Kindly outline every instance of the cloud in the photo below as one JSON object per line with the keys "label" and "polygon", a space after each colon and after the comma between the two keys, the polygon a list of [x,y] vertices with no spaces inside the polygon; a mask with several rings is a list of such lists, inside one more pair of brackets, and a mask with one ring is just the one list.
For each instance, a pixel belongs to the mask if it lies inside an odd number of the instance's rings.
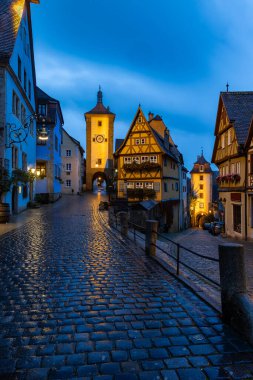
{"label": "cloud", "polygon": [[73,102],[80,102],[82,97],[90,107],[91,105],[90,101],[94,103],[94,94],[100,84],[109,98],[113,99],[113,103],[117,105],[119,110],[131,106],[135,103],[135,110],[140,102],[143,105],[149,105],[160,110],[168,111],[188,115],[196,115],[196,110],[201,118],[208,112],[208,103],[204,104],[201,108],[198,107],[199,97],[199,92],[201,87],[201,83],[194,83],[190,86],[181,84],[170,83],[140,74],[142,73],[125,70],[117,66],[101,64],[79,59],[53,51],[39,51],[37,58],[37,77],[38,83],[48,91],[56,95],[60,101],[64,97],[66,102],[68,97]]}

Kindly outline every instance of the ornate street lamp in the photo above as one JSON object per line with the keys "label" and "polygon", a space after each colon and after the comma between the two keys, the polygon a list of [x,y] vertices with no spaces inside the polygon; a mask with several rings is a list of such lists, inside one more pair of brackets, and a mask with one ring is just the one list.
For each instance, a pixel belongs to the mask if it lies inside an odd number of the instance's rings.
{"label": "ornate street lamp", "polygon": [[25,141],[27,138],[32,124],[35,119],[39,125],[41,123],[41,127],[37,130],[37,136],[39,140],[48,140],[48,133],[46,127],[46,120],[44,116],[36,114],[31,114],[33,115],[29,115],[21,125],[17,125],[14,123],[6,123],[7,131],[6,135],[7,139],[6,144],[6,148],[10,148],[13,144],[21,143]]}

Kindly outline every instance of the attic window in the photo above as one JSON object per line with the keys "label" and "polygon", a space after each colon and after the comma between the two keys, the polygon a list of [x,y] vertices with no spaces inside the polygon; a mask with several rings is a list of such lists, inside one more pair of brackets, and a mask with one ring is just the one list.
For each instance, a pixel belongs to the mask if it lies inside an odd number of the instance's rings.
{"label": "attic window", "polygon": [[142,116],[138,117],[138,122],[141,123],[142,121],[142,117],[140,117]]}
{"label": "attic window", "polygon": [[204,166],[202,165],[200,165],[199,171],[202,172],[204,171]]}

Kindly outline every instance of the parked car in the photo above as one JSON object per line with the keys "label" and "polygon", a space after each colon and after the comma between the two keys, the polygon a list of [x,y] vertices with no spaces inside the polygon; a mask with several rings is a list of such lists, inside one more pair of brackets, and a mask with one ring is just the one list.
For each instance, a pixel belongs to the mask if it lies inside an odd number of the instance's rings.
{"label": "parked car", "polygon": [[204,224],[203,222],[202,228],[205,230],[209,230],[211,223],[209,222],[205,222]]}
{"label": "parked car", "polygon": [[224,224],[224,222],[217,221],[215,222],[211,222],[210,225],[209,232],[213,235],[218,235],[222,232]]}

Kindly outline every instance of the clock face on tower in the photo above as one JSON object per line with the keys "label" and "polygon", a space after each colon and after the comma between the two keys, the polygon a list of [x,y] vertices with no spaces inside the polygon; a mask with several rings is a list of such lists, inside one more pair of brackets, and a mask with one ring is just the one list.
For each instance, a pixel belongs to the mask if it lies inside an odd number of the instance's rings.
{"label": "clock face on tower", "polygon": [[104,139],[103,135],[97,135],[96,137],[96,141],[99,143],[101,143],[105,140]]}

